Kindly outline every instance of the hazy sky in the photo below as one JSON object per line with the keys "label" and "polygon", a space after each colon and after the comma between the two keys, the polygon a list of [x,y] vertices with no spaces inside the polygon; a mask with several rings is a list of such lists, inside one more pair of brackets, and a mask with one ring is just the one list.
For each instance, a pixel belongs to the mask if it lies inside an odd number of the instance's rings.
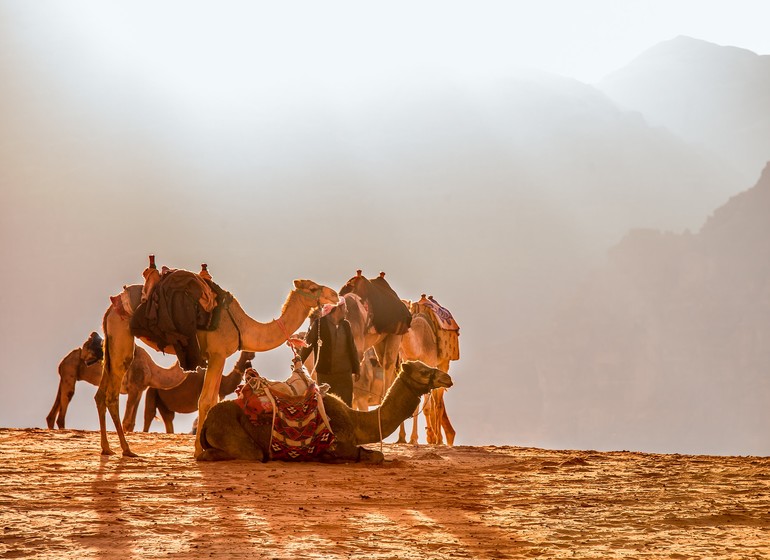
{"label": "hazy sky", "polygon": [[201,102],[235,111],[304,96],[337,98],[353,104],[359,95],[392,94],[400,84],[431,77],[467,81],[499,78],[514,66],[533,67],[592,83],[625,64],[649,46],[682,34],[723,45],[736,45],[761,54],[770,53],[770,37],[765,26],[770,16],[770,5],[764,1],[668,0],[592,0],[579,2],[546,0],[461,2],[445,1],[367,3],[357,2],[291,2],[287,3],[215,2],[4,2],[2,9],[19,38],[45,47],[47,43],[77,46],[85,64],[99,65],[141,80],[151,95],[165,96],[183,110],[186,103],[199,108]]}
{"label": "hazy sky", "polygon": [[[454,367],[460,381],[449,397],[450,405],[471,394],[458,422],[467,426],[488,410],[485,385],[467,383],[491,360],[502,369],[510,321],[478,303],[472,290],[493,290],[491,270],[507,281],[498,306],[546,289],[538,274],[552,266],[531,242],[529,226],[554,222],[553,238],[536,240],[557,255],[553,282],[569,277],[572,232],[595,220],[590,212],[580,215],[573,206],[551,207],[524,191],[548,183],[549,173],[587,169],[577,143],[554,126],[546,133],[565,141],[554,149],[541,144],[516,111],[517,95],[563,92],[564,79],[551,89],[520,92],[505,81],[522,68],[535,68],[592,85],[657,43],[682,35],[770,55],[769,1],[592,1],[256,2],[136,1],[130,2],[5,0],[0,5],[0,93],[0,260],[13,265],[14,274],[0,275],[0,303],[14,320],[0,324],[0,345],[8,358],[0,379],[0,426],[42,426],[55,390],[55,364],[99,325],[107,300],[124,284],[140,281],[148,252],[158,253],[162,265],[192,268],[207,259],[220,285],[233,292],[256,320],[267,321],[278,311],[294,278],[310,278],[338,289],[360,267],[371,277],[385,269],[402,297],[415,299],[428,290],[457,314],[463,331],[463,358]],[[628,124],[616,109],[595,102],[598,92],[568,80],[567,94],[544,100],[544,115],[562,123],[547,111],[573,96],[622,129],[643,130],[633,146],[672,146],[670,137],[658,143],[638,117]],[[425,216],[418,203],[451,209],[453,221],[415,241],[408,226]],[[629,198],[614,187],[634,183],[609,173],[603,196],[581,192],[571,176],[550,181],[560,188],[575,190],[573,202]],[[71,427],[96,427],[92,389],[78,388]],[[493,418],[482,431],[461,430],[457,443],[500,442]],[[513,372],[510,383],[538,383],[532,372]],[[287,348],[278,353],[276,377],[288,369]],[[628,224],[620,219],[609,237],[614,243]],[[714,196],[720,203],[749,183]],[[38,388],[32,397],[16,375]],[[455,278],[456,263],[473,277]],[[524,436],[514,443],[550,444]],[[521,433],[537,433],[534,419]],[[636,165],[648,168],[646,151]],[[28,303],[17,294],[36,293]],[[444,248],[442,260],[431,252]]]}

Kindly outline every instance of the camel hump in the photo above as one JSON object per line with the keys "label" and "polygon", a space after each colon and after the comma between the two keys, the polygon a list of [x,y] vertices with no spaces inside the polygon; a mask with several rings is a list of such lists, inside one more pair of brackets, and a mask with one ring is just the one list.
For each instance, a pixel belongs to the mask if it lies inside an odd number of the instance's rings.
{"label": "camel hump", "polygon": [[381,272],[378,277],[371,279],[364,278],[357,270],[357,275],[351,278],[339,291],[340,295],[354,294],[358,296],[368,309],[371,315],[371,322],[377,332],[384,334],[403,334],[409,329],[411,322],[411,314],[408,308],[391,287]]}
{"label": "camel hump", "polygon": [[432,318],[439,329],[459,332],[459,326],[449,310],[442,306],[431,296],[427,297],[423,294],[420,300],[412,304],[411,309],[413,315],[420,313],[426,313]]}
{"label": "camel hump", "polygon": [[381,333],[404,334],[409,328],[412,316],[408,308],[384,278],[384,274],[370,280],[370,286],[368,303],[373,312],[373,323],[376,330]]}

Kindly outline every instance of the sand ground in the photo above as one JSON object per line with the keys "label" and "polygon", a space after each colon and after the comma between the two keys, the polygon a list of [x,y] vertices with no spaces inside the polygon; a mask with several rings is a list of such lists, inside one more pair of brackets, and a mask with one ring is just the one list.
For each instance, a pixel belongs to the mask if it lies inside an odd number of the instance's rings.
{"label": "sand ground", "polygon": [[[310,558],[435,559],[464,558],[770,558],[770,458],[662,455],[627,452],[560,451],[512,447],[455,447],[385,444],[386,464],[380,466],[297,463],[197,463],[192,456],[192,435],[130,434],[131,445],[141,458],[100,457],[98,431],[0,429],[0,558],[116,558],[305,559]],[[112,444],[118,449],[115,433],[110,433]]]}

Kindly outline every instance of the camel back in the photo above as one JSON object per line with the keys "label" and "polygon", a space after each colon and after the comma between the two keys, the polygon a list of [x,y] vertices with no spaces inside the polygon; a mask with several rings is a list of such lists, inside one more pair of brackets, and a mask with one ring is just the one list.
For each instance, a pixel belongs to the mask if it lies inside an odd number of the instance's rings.
{"label": "camel back", "polygon": [[454,361],[459,360],[460,355],[459,350],[459,327],[449,310],[441,306],[433,299],[428,299],[423,296],[420,300],[411,304],[410,309],[413,316],[420,314],[428,320],[432,327],[437,339],[438,351],[438,356],[440,360],[446,359],[450,361]]}
{"label": "camel back", "polygon": [[322,395],[317,385],[301,371],[294,371],[285,383],[262,378],[255,370],[250,369],[246,372],[245,383],[236,390],[237,396],[235,403],[243,409],[245,414],[254,425],[271,424],[270,458],[274,460],[296,461],[311,460],[332,449],[336,440],[323,407]]}
{"label": "camel back", "polygon": [[342,296],[349,293],[353,293],[359,296],[367,306],[372,317],[371,324],[378,333],[385,334],[403,334],[408,330],[411,323],[411,312],[382,276],[372,279],[367,279],[359,275],[350,279],[338,293]]}
{"label": "camel back", "polygon": [[221,310],[225,308],[232,296],[210,280],[202,278],[197,274],[184,270],[172,270],[165,272],[149,294],[148,298],[137,306],[130,318],[130,328],[134,336],[148,339],[160,348],[173,347],[183,369],[192,370],[203,364],[197,339],[197,330],[214,330],[218,327],[221,317]]}

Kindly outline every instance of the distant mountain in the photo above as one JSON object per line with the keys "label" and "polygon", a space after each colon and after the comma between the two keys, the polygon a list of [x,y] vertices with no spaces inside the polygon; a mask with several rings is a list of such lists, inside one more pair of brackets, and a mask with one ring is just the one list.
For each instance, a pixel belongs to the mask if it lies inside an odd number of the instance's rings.
{"label": "distant mountain", "polygon": [[770,158],[770,55],[761,56],[745,49],[718,45],[687,37],[681,36],[652,47],[625,67],[609,75],[597,85],[600,89],[622,106],[640,112],[651,124],[665,126],[688,141],[708,147],[717,156],[723,158],[753,180]]}
{"label": "distant mountain", "polygon": [[662,451],[770,454],[770,440],[762,426],[767,426],[770,395],[770,221],[770,163],[754,187],[732,198],[712,215],[697,234],[676,234],[647,230],[632,231],[610,253],[610,260],[555,314],[551,326],[542,332],[536,342],[521,350],[529,356],[521,359],[538,372],[547,421],[542,433],[558,441],[571,441],[587,447],[601,442]]}

